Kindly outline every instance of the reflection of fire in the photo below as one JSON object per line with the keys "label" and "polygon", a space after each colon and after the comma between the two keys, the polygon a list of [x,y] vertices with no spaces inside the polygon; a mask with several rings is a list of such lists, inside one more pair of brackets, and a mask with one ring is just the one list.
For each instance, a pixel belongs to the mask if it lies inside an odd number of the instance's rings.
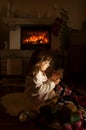
{"label": "reflection of fire", "polygon": [[45,32],[29,32],[27,36],[26,37],[25,39],[24,37],[23,43],[26,44],[32,44],[30,43],[35,44],[48,44],[49,43],[48,32],[47,31]]}

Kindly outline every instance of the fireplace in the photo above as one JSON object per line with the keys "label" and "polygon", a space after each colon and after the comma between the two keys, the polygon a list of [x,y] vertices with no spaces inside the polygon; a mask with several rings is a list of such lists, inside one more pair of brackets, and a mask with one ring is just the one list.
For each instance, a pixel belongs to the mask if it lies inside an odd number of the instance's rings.
{"label": "fireplace", "polygon": [[24,25],[22,26],[21,27],[21,49],[24,50],[31,50],[41,48],[45,48],[50,49],[51,47],[51,26],[49,25]]}

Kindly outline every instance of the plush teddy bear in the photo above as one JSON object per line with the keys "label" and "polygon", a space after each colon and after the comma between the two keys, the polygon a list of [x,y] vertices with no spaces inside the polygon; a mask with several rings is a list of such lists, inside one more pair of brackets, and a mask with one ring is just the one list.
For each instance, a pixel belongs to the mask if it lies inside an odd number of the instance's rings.
{"label": "plush teddy bear", "polygon": [[54,81],[60,79],[64,78],[63,77],[63,70],[64,69],[60,68],[59,69],[53,72],[52,73],[50,77],[50,79]]}

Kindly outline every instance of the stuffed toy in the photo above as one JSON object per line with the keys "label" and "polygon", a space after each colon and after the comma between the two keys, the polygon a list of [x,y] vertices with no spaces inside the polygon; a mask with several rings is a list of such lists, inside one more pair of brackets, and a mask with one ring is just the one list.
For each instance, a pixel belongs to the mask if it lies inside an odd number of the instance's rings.
{"label": "stuffed toy", "polygon": [[[60,82],[57,86],[56,84],[55,91],[58,95],[64,96],[68,96],[71,95],[72,91],[66,84],[61,81]],[[50,79],[54,81],[59,79],[63,79],[63,70],[64,69],[60,68],[59,69],[51,73],[53,74],[50,76]]]}
{"label": "stuffed toy", "polygon": [[63,77],[63,69],[59,68],[59,69],[53,72],[52,73],[50,77],[50,79],[54,81],[60,79],[64,78]]}

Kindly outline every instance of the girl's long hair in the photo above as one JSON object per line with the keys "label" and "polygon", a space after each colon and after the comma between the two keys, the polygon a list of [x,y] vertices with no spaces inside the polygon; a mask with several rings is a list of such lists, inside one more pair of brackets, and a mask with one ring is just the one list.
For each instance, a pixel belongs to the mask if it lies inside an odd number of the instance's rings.
{"label": "girl's long hair", "polygon": [[46,60],[51,61],[52,59],[52,54],[50,50],[42,49],[38,49],[34,51],[30,59],[29,65],[28,68],[29,66],[28,73],[26,73],[32,75],[33,73],[37,73],[39,71],[39,67],[37,65]]}

